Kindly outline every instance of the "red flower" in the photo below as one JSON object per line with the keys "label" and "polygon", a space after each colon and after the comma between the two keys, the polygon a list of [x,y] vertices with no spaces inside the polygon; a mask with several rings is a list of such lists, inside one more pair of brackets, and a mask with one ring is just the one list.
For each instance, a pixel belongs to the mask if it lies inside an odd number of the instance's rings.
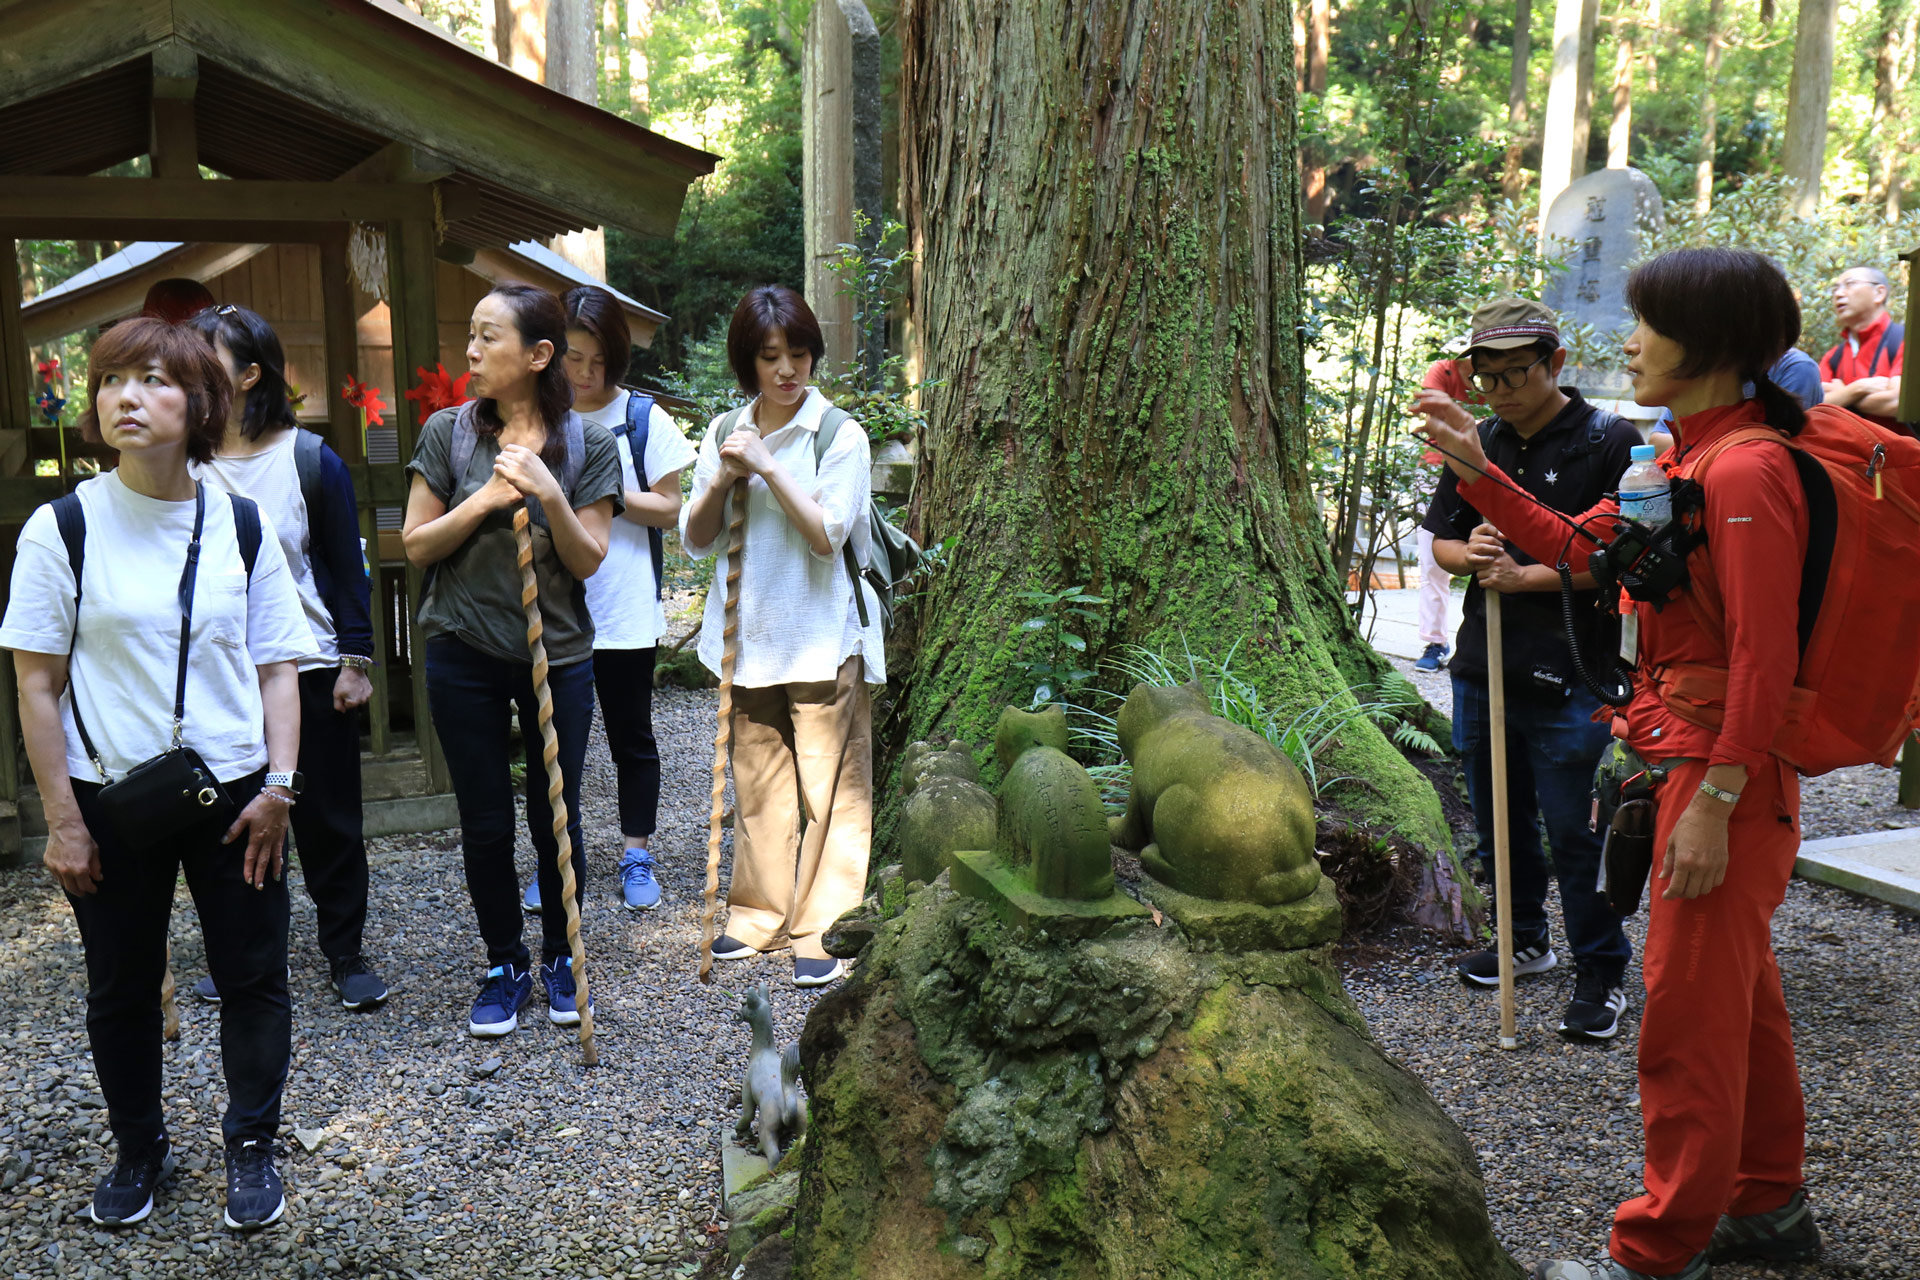
{"label": "red flower", "polygon": [[434,371],[430,373],[423,366],[416,369],[418,384],[404,394],[405,398],[419,402],[423,419],[441,410],[459,406],[473,399],[466,393],[471,371],[462,373],[457,379],[450,377],[442,364],[436,363]]}
{"label": "red flower", "polygon": [[350,404],[364,412],[366,427],[382,426],[384,422],[382,414],[389,406],[383,402],[379,388],[358,381],[350,376],[346,379],[342,397]]}
{"label": "red flower", "polygon": [[37,363],[37,371],[42,381],[51,381],[59,376],[62,365],[61,359],[57,356],[53,356]]}

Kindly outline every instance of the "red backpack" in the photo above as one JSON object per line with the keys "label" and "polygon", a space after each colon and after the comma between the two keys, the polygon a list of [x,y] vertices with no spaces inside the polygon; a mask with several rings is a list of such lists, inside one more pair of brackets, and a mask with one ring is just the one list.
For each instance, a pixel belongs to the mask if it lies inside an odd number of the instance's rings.
{"label": "red backpack", "polygon": [[[1809,536],[1799,601],[1799,666],[1786,717],[1769,750],[1808,777],[1867,762],[1892,766],[1920,716],[1920,440],[1882,427],[1844,409],[1823,405],[1808,409],[1805,428],[1790,440],[1768,426],[1743,427],[1712,443],[1685,472],[1704,485],[1713,461],[1729,448],[1756,439],[1774,440],[1789,449],[1807,497]],[[1682,663],[1653,675],[1653,684],[1667,707],[1685,721],[1717,730],[1724,718],[1726,669]],[[1725,611],[1717,592],[1697,580],[1685,599],[1701,626],[1724,639]]]}

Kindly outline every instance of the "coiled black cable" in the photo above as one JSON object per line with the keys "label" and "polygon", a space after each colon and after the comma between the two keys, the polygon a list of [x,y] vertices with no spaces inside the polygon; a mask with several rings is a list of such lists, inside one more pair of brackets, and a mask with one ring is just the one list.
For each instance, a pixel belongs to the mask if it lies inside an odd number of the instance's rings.
{"label": "coiled black cable", "polygon": [[1572,570],[1563,560],[1558,569],[1561,585],[1561,604],[1568,645],[1575,670],[1590,692],[1605,704],[1616,708],[1628,706],[1633,694],[1631,671],[1621,666],[1611,654],[1608,658],[1612,676],[1619,683],[1616,689],[1607,689],[1590,673],[1583,658],[1574,616]]}

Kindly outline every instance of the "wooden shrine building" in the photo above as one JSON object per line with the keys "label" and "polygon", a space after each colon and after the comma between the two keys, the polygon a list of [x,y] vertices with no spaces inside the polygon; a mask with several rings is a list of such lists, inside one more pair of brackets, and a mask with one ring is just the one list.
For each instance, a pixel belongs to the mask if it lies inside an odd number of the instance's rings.
{"label": "wooden shrine building", "polygon": [[[418,366],[464,370],[464,296],[452,326],[441,293],[486,288],[480,277],[542,280],[541,245],[563,232],[608,224],[646,235],[672,236],[688,184],[713,170],[715,158],[537,84],[479,55],[393,0],[0,0],[0,244],[12,264],[20,238],[159,242],[205,252],[183,276],[247,275],[250,302],[300,347],[307,413],[353,470],[369,550],[380,545],[377,510],[403,507],[420,406],[404,398]],[[448,825],[454,810],[407,634],[420,577],[387,549],[375,559],[376,688],[370,718],[369,833]],[[74,455],[74,434],[39,424],[17,265],[0,271],[0,559],[9,567],[19,526],[35,507],[73,486],[77,474],[36,475],[36,462]],[[0,855],[21,849],[23,769],[10,662],[0,669]],[[335,393],[349,376],[367,381],[384,374],[391,445],[363,448],[360,413]],[[364,275],[385,253],[380,306],[370,305]],[[151,177],[97,176],[144,155]],[[637,339],[665,317],[628,308]]]}

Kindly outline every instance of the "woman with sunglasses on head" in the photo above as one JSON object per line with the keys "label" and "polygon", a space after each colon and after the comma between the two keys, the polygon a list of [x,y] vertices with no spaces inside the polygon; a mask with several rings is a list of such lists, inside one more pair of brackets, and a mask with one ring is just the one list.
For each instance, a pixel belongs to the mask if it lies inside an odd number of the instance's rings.
{"label": "woman with sunglasses on head", "polygon": [[134,1224],[151,1213],[154,1191],[175,1165],[162,1106],[162,981],[168,970],[168,919],[182,869],[203,925],[207,963],[222,993],[219,1036],[229,1101],[222,1119],[227,1179],[226,1226],[252,1230],[279,1219],[286,1204],[272,1155],[292,1044],[287,985],[288,894],[280,873],[299,741],[298,660],[315,648],[279,543],[252,503],[195,482],[188,463],[209,461],[227,423],[230,382],[215,352],[197,333],[145,316],[110,327],[92,347],[83,435],[118,451],[118,466],[32,514],[21,533],[0,644],[14,651],[23,735],[50,829],[44,861],[66,894],[79,927],[87,969],[87,1030],[119,1157],[95,1192],[88,1216],[102,1225]]}
{"label": "woman with sunglasses on head", "polygon": [[868,686],[885,683],[884,644],[877,598],[846,570],[845,547],[863,564],[869,553],[870,449],[865,430],[809,384],[825,348],[819,324],[800,294],[780,285],[751,289],[735,309],[727,340],[728,361],[749,404],[715,420],[703,440],[681,529],[683,545],[695,559],[719,554],[697,652],[708,669],[720,672],[724,650],[726,550],[734,481],[749,481],[740,574],[731,738],[737,818],[726,933],[713,944],[714,959],[742,960],[790,945],[796,986],[821,986],[842,976],[844,963],[825,954],[823,931],[863,896],[871,842],[871,706]]}
{"label": "woman with sunglasses on head", "polygon": [[[231,379],[233,394],[225,433],[212,459],[193,467],[198,479],[258,502],[279,539],[317,649],[299,661],[302,786],[291,822],[307,891],[316,906],[319,942],[337,995],[346,1009],[371,1009],[387,999],[387,987],[361,954],[369,897],[369,876],[362,822],[359,711],[372,696],[367,671],[373,660],[370,591],[359,535],[357,503],[347,467],[319,437],[300,428],[289,398],[282,345],[270,324],[252,311],[229,304],[201,311],[186,323],[212,343]],[[202,999],[219,1001],[217,986],[209,975],[193,988]]]}
{"label": "woman with sunglasses on head", "polygon": [[[611,434],[576,415],[563,366],[567,345],[565,311],[551,292],[521,284],[500,284],[478,302],[471,318],[467,353],[473,402],[436,413],[425,424],[411,461],[412,485],[402,533],[408,559],[429,574],[418,613],[431,715],[445,752],[460,816],[466,877],[489,965],[467,1027],[475,1038],[509,1035],[533,992],[514,857],[516,818],[510,774],[510,717],[518,707],[524,757],[526,812],[542,899],[556,909],[562,900],[547,776],[537,751],[541,738],[514,522],[516,509],[528,505],[555,730],[576,882],[582,902],[587,871],[578,790],[592,714],[594,629],[582,588],[605,557],[612,522],[625,505],[618,457]],[[563,910],[544,914],[542,979],[551,1023],[570,1026],[580,1021]]]}
{"label": "woman with sunglasses on head", "polygon": [[[1614,720],[1626,748],[1663,773],[1654,790],[1653,879],[1643,970],[1647,995],[1640,1036],[1639,1075],[1645,1142],[1644,1193],[1618,1208],[1607,1255],[1591,1264],[1555,1260],[1535,1268],[1538,1280],[1697,1280],[1717,1262],[1800,1259],[1817,1254],[1820,1240],[1803,1192],[1804,1107],[1769,921],[1785,895],[1799,843],[1799,774],[1768,749],[1784,719],[1799,662],[1795,617],[1809,533],[1808,504],[1789,451],[1767,437],[1728,446],[1713,462],[1705,493],[1706,545],[1687,556],[1693,599],[1658,609],[1636,602],[1622,650],[1636,649],[1639,666],[1630,701]],[[1798,306],[1778,269],[1758,254],[1730,249],[1691,249],[1666,254],[1639,267],[1628,280],[1628,301],[1639,322],[1625,346],[1637,402],[1673,410],[1676,446],[1663,465],[1684,477],[1715,444],[1737,430],[1767,426],[1784,439],[1802,430],[1805,411],[1766,373],[1801,332]],[[1506,486],[1513,482],[1489,462],[1466,415],[1424,394],[1413,409],[1427,416],[1426,436],[1447,453],[1461,491],[1505,536],[1545,562],[1585,568],[1593,544]],[[1723,720],[1717,731],[1676,713],[1660,694],[1658,673],[1684,665],[1726,672]],[[1704,601],[1717,597],[1725,612],[1718,633],[1703,622]],[[1611,499],[1587,513],[1586,520],[1618,511]],[[1475,536],[1474,556],[1489,556],[1492,541]]]}
{"label": "woman with sunglasses on head", "polygon": [[[620,866],[623,899],[628,910],[653,910],[662,895],[648,844],[656,826],[661,770],[651,723],[655,647],[667,624],[661,597],[662,529],[676,527],[681,507],[680,475],[695,460],[695,451],[670,416],[649,397],[621,387],[631,357],[626,315],[618,300],[605,289],[583,285],[568,292],[563,300],[568,322],[565,368],[581,418],[613,432],[619,454],[626,509],[612,525],[605,562],[586,583],[588,607],[594,621],[593,678],[616,774],[623,850]],[[529,888],[529,905],[536,901],[537,883]]]}

